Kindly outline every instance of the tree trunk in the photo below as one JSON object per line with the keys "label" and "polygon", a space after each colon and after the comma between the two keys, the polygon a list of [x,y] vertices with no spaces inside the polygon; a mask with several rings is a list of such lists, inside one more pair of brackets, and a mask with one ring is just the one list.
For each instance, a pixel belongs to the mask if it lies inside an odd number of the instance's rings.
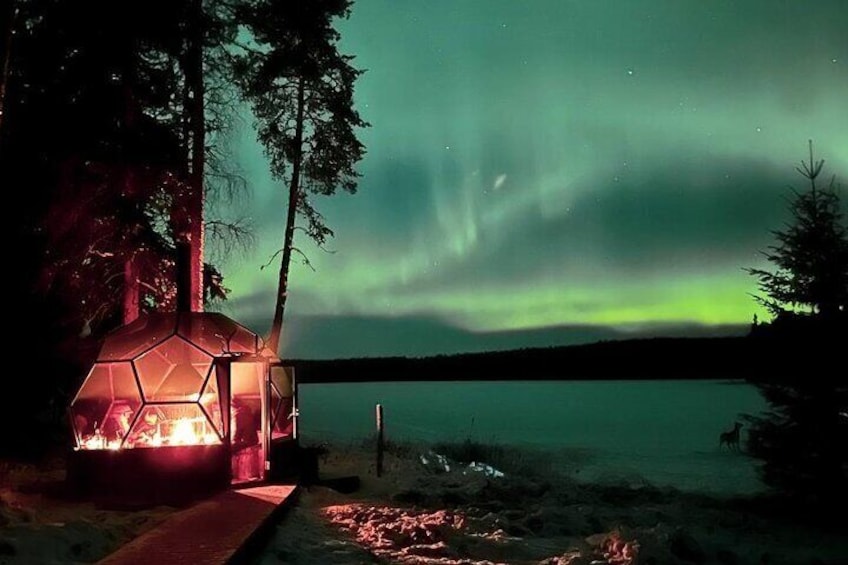
{"label": "tree trunk", "polygon": [[185,19],[188,31],[185,49],[181,64],[184,76],[183,103],[184,142],[186,151],[186,161],[185,178],[188,188],[177,198],[176,211],[172,213],[171,221],[175,239],[176,255],[175,261],[177,293],[177,311],[203,311],[204,202],[203,177],[205,162],[205,132],[203,62],[202,0],[190,0]]}
{"label": "tree trunk", "polygon": [[190,302],[191,311],[202,312],[203,308],[204,218],[205,121],[205,116],[203,72],[203,11],[202,0],[193,0],[191,12],[190,42],[188,56],[187,80],[189,81],[192,95],[190,113],[192,133],[191,149],[190,199],[189,206],[190,279],[191,283]]}
{"label": "tree trunk", "polygon": [[123,322],[125,325],[131,323],[139,317],[140,311],[140,299],[138,275],[137,267],[134,258],[128,258],[124,264],[124,289],[123,312]]}
{"label": "tree trunk", "polygon": [[[188,195],[184,187],[181,183],[177,190],[170,213],[170,224],[173,235],[175,249],[174,266],[174,280],[176,288],[176,302],[175,307],[178,312],[186,312],[191,311],[191,280],[190,273],[191,257],[188,230]],[[188,112],[190,105],[190,87],[187,78],[188,73],[187,42],[184,50],[181,54],[180,64],[184,77],[182,88],[182,109],[180,120],[182,128],[181,135],[181,159],[180,182],[188,183],[190,172],[190,142],[192,130]],[[189,17],[187,13],[184,18],[188,21]]]}
{"label": "tree trunk", "polygon": [[274,317],[267,345],[274,353],[278,355],[284,314],[287,298],[288,277],[290,265],[297,208],[300,196],[300,175],[304,127],[305,99],[305,89],[304,80],[301,76],[298,83],[296,127],[295,134],[295,153],[292,164],[292,171],[289,188],[289,197],[286,223],[275,310]]}
{"label": "tree trunk", "polygon": [[[130,140],[135,137],[139,110],[134,90],[137,84],[137,76],[135,64],[132,55],[134,51],[134,46],[131,41],[124,52],[127,57],[124,62],[123,99],[124,107],[123,124],[125,144],[122,149],[123,153],[122,182],[121,190],[123,198],[133,204],[138,197],[137,192],[136,177],[134,169],[137,155],[132,155],[126,140]],[[136,258],[137,249],[132,249],[124,262],[123,307],[123,323],[128,324],[137,319],[140,313],[139,273]]]}
{"label": "tree trunk", "polygon": [[[140,316],[140,301],[139,274],[135,251],[131,251],[130,255],[124,261],[123,307],[123,324],[129,324]],[[135,198],[135,177],[131,165],[125,163],[124,170],[124,184],[123,189],[125,198]],[[135,118],[131,116],[132,108],[128,104],[126,127],[131,128]]]}
{"label": "tree trunk", "polygon": [[11,72],[11,51],[15,20],[19,10],[14,5],[14,0],[9,0],[7,6],[2,15],[3,21],[2,29],[3,37],[2,66],[0,78],[0,131],[2,131],[2,127],[4,115],[5,103],[9,79]]}

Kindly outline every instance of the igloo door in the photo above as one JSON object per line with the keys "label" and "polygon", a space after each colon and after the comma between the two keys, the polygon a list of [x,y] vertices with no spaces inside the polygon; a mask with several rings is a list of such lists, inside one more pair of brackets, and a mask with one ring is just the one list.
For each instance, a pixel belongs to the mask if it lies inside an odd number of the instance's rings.
{"label": "igloo door", "polygon": [[232,484],[265,480],[267,470],[268,438],[265,432],[268,428],[268,423],[266,375],[268,368],[266,361],[256,360],[236,360],[230,364],[230,428]]}

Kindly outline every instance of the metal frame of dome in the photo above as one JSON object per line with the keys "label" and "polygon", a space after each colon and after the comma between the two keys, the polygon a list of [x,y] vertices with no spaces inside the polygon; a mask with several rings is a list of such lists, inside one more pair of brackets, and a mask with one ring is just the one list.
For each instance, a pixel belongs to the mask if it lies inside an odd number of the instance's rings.
{"label": "metal frame of dome", "polygon": [[[263,349],[264,345],[258,335],[224,315],[219,313],[182,313],[173,312],[145,314],[129,324],[121,327],[107,335],[97,358],[97,362],[131,361],[171,337],[178,335],[212,357],[249,354],[258,355]],[[252,343],[241,341],[236,342],[237,349],[233,349],[233,339],[246,334]],[[213,338],[224,346],[210,347]],[[199,329],[199,334],[192,334]]]}
{"label": "metal frame of dome", "polygon": [[[260,336],[220,313],[155,313],[143,316],[131,323],[118,329],[106,337],[98,357],[71,403],[72,425],[78,449],[116,449],[132,447],[127,441],[139,424],[141,414],[146,412],[148,407],[173,403],[185,405],[186,409],[197,407],[217,436],[217,441],[209,434],[203,434],[210,442],[219,443],[224,441],[224,428],[219,387],[212,381],[215,374],[215,359],[230,356],[255,356],[262,351]],[[97,387],[104,374],[104,370],[108,371],[111,392],[109,405],[94,409],[101,415],[92,423],[78,406],[80,402],[98,398],[88,390]],[[167,380],[173,381],[177,369],[188,365],[196,368],[199,363],[205,367],[195,375],[200,378],[194,385],[183,383],[184,393],[180,399],[179,387],[169,395],[160,393]],[[137,388],[131,393],[126,389],[121,396],[115,396],[114,373],[128,364]],[[103,436],[101,430],[109,419],[128,418],[124,425],[116,424],[118,437],[110,439]],[[203,356],[202,362],[180,363],[180,357],[186,355]],[[163,367],[150,366],[149,359],[158,352]],[[212,388],[216,398],[203,401],[203,397]],[[93,428],[88,435],[81,427]],[[122,410],[120,415],[112,415],[116,409]],[[174,346],[182,348],[182,351],[173,351]],[[191,378],[191,369],[187,373]]]}
{"label": "metal frame of dome", "polygon": [[[99,490],[106,483],[113,491],[122,475],[132,475],[137,483],[144,474],[155,477],[154,483],[180,484],[178,477],[185,475],[186,482],[195,485],[229,483],[236,471],[230,472],[230,460],[233,456],[230,418],[234,416],[236,398],[232,370],[252,371],[258,380],[249,377],[260,392],[252,395],[261,413],[260,423],[262,452],[265,461],[262,479],[274,475],[274,464],[282,468],[297,442],[296,407],[296,385],[293,372],[266,348],[258,335],[222,314],[214,313],[159,313],[146,315],[108,335],[96,360],[69,406],[75,446],[68,476]],[[291,424],[281,417],[288,409]],[[141,435],[145,428],[156,433]],[[128,484],[121,484],[122,488],[135,489]],[[87,476],[101,477],[93,482]]]}

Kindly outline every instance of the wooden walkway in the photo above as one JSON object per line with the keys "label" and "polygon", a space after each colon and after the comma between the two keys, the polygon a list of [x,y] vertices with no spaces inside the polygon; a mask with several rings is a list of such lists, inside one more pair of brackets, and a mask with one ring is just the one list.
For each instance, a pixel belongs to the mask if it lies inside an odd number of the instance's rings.
{"label": "wooden walkway", "polygon": [[296,494],[297,485],[268,485],[236,490],[229,490],[177,513],[155,528],[133,540],[98,563],[106,565],[183,565],[198,563],[211,565],[240,562],[247,559],[274,523],[275,516]]}

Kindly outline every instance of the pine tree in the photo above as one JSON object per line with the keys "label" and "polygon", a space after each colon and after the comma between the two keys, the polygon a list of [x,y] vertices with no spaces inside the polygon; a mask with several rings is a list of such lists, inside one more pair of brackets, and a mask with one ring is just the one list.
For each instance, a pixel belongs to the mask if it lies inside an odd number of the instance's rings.
{"label": "pine tree", "polygon": [[[274,176],[287,184],[288,206],[282,247],[272,259],[281,254],[277,297],[268,345],[274,352],[278,349],[288,292],[290,263],[293,252],[303,253],[294,245],[295,230],[300,229],[320,247],[334,234],[310,200],[313,195],[333,195],[338,188],[351,193],[355,192],[358,175],[353,167],[364,155],[364,147],[356,137],[356,128],[368,127],[353,106],[354,82],[364,72],[351,66],[353,57],[341,54],[337,46],[340,35],[332,26],[334,19],[348,16],[352,2],[348,0],[311,0],[307,2],[278,2],[270,0],[258,0],[248,5],[240,18],[251,32],[254,45],[244,45],[239,68],[240,84],[247,99],[251,100],[258,127],[258,137],[265,147]],[[298,217],[306,222],[302,225],[295,225]]]}

